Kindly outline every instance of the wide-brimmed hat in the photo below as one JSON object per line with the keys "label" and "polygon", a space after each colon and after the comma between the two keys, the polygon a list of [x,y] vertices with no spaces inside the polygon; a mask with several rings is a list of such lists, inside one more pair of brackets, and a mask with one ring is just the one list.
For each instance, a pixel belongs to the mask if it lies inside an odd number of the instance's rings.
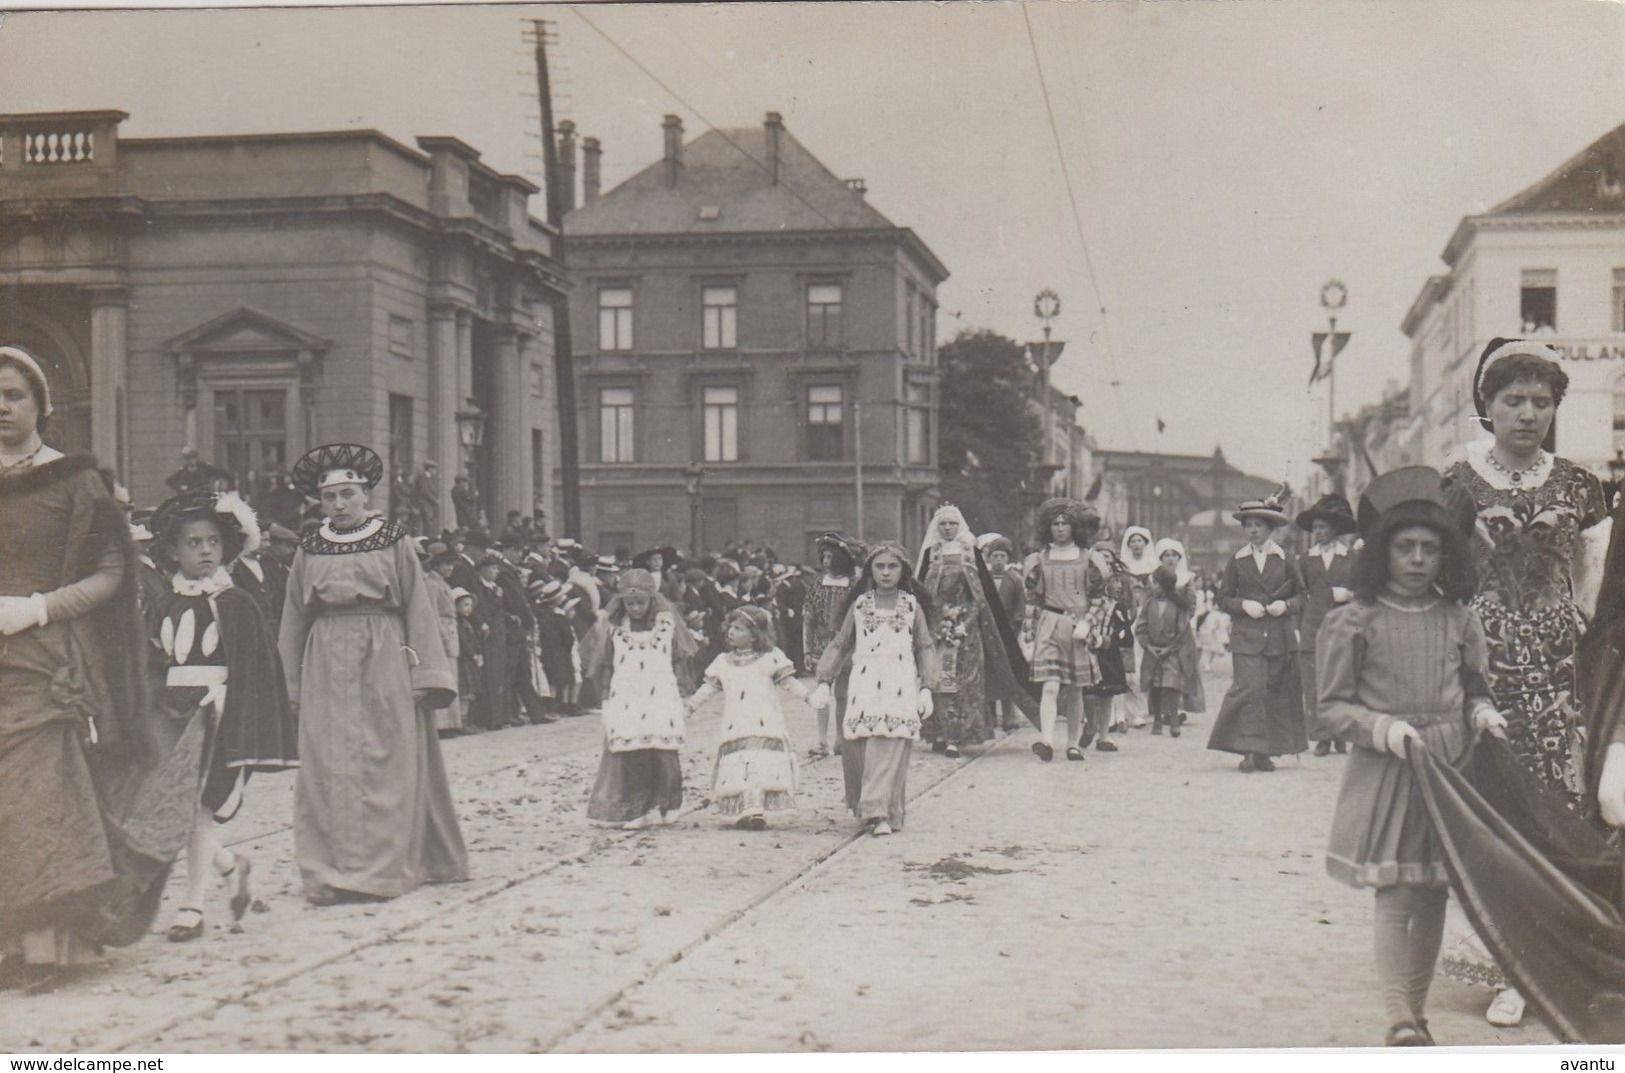
{"label": "wide-brimmed hat", "polygon": [[257,551],[260,547],[261,535],[257,516],[251,506],[236,493],[195,490],[179,494],[165,501],[153,514],[148,527],[158,540],[167,541],[175,532],[177,527],[189,521],[206,519],[215,523],[220,530],[222,545],[221,567],[228,567],[240,557]]}
{"label": "wide-brimmed hat", "polygon": [[1294,520],[1295,527],[1308,532],[1316,521],[1327,523],[1340,535],[1355,532],[1358,528],[1353,509],[1346,497],[1336,493],[1325,494],[1309,508],[1300,512]]}
{"label": "wide-brimmed hat", "polygon": [[1284,511],[1285,488],[1269,496],[1243,502],[1233,514],[1233,518],[1238,521],[1253,519],[1265,521],[1276,526],[1286,526],[1292,521]]}
{"label": "wide-brimmed hat", "polygon": [[676,564],[677,556],[675,548],[668,546],[658,546],[638,553],[632,560],[632,566],[642,569],[647,569],[649,561],[653,556],[658,555],[662,558],[663,568]]}
{"label": "wide-brimmed hat", "polygon": [[594,565],[597,570],[607,572],[618,572],[620,568],[618,563],[613,555],[599,555],[594,562]]}
{"label": "wide-brimmed hat", "polygon": [[1402,514],[1407,522],[1448,526],[1460,534],[1470,533],[1476,523],[1476,509],[1470,497],[1457,488],[1447,488],[1440,473],[1428,466],[1410,466],[1390,471],[1375,478],[1362,493],[1358,515],[1359,531],[1370,541],[1383,527],[1385,522],[1391,527]]}
{"label": "wide-brimmed hat", "polygon": [[359,484],[369,489],[376,487],[384,476],[384,465],[378,454],[366,446],[352,443],[340,443],[320,446],[302,456],[291,471],[291,478],[295,484],[314,495],[325,488],[345,484]]}

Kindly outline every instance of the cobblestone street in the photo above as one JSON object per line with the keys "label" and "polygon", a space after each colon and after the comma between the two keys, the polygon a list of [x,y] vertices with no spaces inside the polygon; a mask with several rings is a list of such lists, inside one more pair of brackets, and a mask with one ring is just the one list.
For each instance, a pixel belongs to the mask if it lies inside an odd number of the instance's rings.
{"label": "cobblestone street", "polygon": [[[1320,855],[1342,762],[1336,758],[1287,760],[1274,775],[1240,775],[1229,757],[1205,751],[1205,721],[1177,740],[1133,730],[1116,755],[1091,751],[1086,763],[1039,763],[1026,730],[961,760],[916,752],[907,829],[891,839],[858,838],[841,808],[838,759],[803,765],[803,809],[763,833],[726,828],[705,803],[716,713],[694,719],[686,756],[689,808],[669,829],[632,833],[589,828],[583,806],[599,751],[596,719],[453,739],[446,750],[477,878],[376,905],[312,908],[302,902],[292,861],[291,778],[261,779],[228,836],[254,858],[260,907],[231,930],[220,893],[202,942],[174,946],[157,937],[115,953],[110,967],[41,997],[5,996],[5,1049],[65,1051],[729,1051],[1359,1046],[1380,1043],[1384,1027],[1370,958],[1370,897],[1327,880]],[[1488,995],[1440,979],[1430,1011],[1441,1044],[1548,1043],[1541,1027],[1495,1031],[1480,1016]],[[798,708],[792,726],[803,745],[814,738],[812,712]]]}

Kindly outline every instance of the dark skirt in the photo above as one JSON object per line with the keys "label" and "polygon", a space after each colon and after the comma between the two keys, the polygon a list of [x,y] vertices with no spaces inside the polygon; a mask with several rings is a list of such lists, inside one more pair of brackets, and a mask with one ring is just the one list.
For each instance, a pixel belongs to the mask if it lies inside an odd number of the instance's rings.
{"label": "dark skirt", "polygon": [[1256,753],[1271,756],[1301,753],[1307,748],[1302,696],[1295,653],[1273,656],[1233,654],[1234,677],[1232,685],[1224,699],[1207,746],[1211,750],[1242,754]]}
{"label": "dark skirt", "polygon": [[1094,684],[1083,687],[1082,692],[1087,695],[1111,697],[1129,693],[1124,650],[1115,646],[1110,648],[1091,650],[1099,669],[1099,679]]}
{"label": "dark skirt", "polygon": [[677,750],[653,749],[613,752],[605,748],[588,807],[588,819],[604,822],[628,822],[657,810],[663,814],[674,812],[682,806],[682,773]]}

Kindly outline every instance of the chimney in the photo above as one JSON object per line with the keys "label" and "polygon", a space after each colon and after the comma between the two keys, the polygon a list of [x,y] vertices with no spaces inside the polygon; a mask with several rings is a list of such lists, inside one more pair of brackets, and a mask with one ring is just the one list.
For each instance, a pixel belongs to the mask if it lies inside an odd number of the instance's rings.
{"label": "chimney", "polygon": [[567,119],[560,122],[558,130],[559,174],[560,178],[559,205],[561,215],[566,215],[576,207],[576,130],[574,122]]}
{"label": "chimney", "polygon": [[601,184],[601,158],[602,152],[599,139],[595,137],[586,137],[582,143],[582,205],[593,203],[599,197]]}
{"label": "chimney", "polygon": [[681,119],[677,115],[668,114],[663,119],[664,142],[665,185],[670,189],[677,185],[682,164],[682,145],[683,131]]}
{"label": "chimney", "polygon": [[766,112],[765,125],[767,163],[771,181],[775,186],[779,183],[781,162],[781,136],[783,132],[783,124],[782,115],[776,111]]}

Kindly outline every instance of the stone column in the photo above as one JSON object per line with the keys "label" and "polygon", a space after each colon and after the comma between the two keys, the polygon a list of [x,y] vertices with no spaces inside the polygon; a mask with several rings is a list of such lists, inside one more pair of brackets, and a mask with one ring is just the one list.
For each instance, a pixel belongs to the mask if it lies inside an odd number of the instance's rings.
{"label": "stone column", "polygon": [[127,325],[128,288],[121,286],[102,286],[89,289],[92,307],[91,332],[91,450],[102,465],[112,468],[126,484],[129,479],[126,469],[128,360]]}
{"label": "stone column", "polygon": [[491,523],[494,532],[501,528],[508,511],[516,509],[523,514],[527,512],[529,489],[525,481],[529,466],[529,449],[526,416],[528,391],[525,384],[523,348],[520,333],[511,326],[498,325],[491,332],[494,384],[493,413],[488,426],[492,440],[492,466],[496,486],[493,490],[495,503]]}
{"label": "stone column", "polygon": [[[441,519],[455,519],[450,493],[456,477],[465,473],[456,415],[464,406],[464,397],[459,388],[458,309],[450,303],[433,302],[429,308],[428,455],[439,467],[439,511]],[[453,527],[455,522],[445,522],[447,528]]]}

